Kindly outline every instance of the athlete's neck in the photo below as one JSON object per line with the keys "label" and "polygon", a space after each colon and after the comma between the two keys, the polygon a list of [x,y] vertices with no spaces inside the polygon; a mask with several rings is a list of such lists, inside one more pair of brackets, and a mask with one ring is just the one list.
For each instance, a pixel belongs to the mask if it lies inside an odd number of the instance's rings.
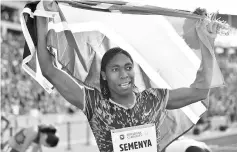
{"label": "athlete's neck", "polygon": [[126,107],[129,107],[134,104],[134,103],[136,99],[136,97],[134,93],[130,93],[132,94],[124,95],[125,96],[117,95],[113,94],[115,95],[111,95],[111,100],[113,100],[113,101]]}

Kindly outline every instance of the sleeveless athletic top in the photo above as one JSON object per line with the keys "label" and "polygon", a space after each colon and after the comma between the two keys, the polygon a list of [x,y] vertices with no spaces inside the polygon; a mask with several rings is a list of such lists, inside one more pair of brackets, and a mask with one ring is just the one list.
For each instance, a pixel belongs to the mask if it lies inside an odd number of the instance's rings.
{"label": "sleeveless athletic top", "polygon": [[9,139],[8,143],[11,148],[17,151],[21,151],[23,147],[23,144],[27,141],[25,140],[33,139],[35,140],[32,140],[32,143],[37,139],[38,135],[38,130],[35,130],[37,129],[32,127],[30,128],[24,128],[17,132],[14,136]]}
{"label": "sleeveless athletic top", "polygon": [[110,100],[103,99],[101,94],[97,89],[92,90],[88,89],[85,89],[85,106],[83,111],[87,117],[91,128],[95,137],[98,147],[101,152],[113,152],[113,148],[111,135],[110,130],[113,129],[117,129],[147,124],[153,123],[156,127],[157,147],[159,152],[160,134],[160,130],[159,132],[160,125],[166,114],[166,106],[168,99],[168,90],[166,89],[151,88],[135,94],[136,95],[136,102],[132,107],[128,109]]}

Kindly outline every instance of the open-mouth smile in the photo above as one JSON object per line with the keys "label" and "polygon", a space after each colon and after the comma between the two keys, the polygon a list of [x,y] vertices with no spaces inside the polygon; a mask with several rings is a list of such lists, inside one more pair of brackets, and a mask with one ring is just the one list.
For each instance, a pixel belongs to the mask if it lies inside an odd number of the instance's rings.
{"label": "open-mouth smile", "polygon": [[126,83],[119,84],[119,86],[125,89],[131,87],[131,80],[130,82],[126,82]]}

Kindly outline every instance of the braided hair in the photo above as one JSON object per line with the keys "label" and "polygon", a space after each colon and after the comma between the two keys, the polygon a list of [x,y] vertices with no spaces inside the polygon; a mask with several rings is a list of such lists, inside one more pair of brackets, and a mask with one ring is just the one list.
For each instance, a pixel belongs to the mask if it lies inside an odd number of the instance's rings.
{"label": "braided hair", "polygon": [[58,131],[57,130],[53,125],[51,125],[42,124],[38,126],[39,128],[39,132],[44,133],[48,133],[51,134],[49,133],[54,134]]}
{"label": "braided hair", "polygon": [[[106,72],[106,67],[107,65],[113,58],[114,57],[118,54],[123,54],[127,56],[131,61],[133,64],[133,60],[132,58],[128,52],[119,47],[115,47],[110,49],[104,54],[104,55],[101,62],[101,71]],[[109,89],[107,80],[103,80],[101,73],[100,74],[100,85],[102,96],[103,98],[108,99],[112,96],[111,95]]]}

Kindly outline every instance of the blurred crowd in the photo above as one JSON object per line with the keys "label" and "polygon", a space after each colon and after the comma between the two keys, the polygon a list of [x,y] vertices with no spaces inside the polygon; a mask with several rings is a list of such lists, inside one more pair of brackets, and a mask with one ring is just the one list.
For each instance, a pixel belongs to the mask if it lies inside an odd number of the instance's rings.
{"label": "blurred crowd", "polygon": [[9,21],[15,23],[20,23],[19,12],[19,10],[6,6],[1,5],[1,20],[5,21]]}
{"label": "blurred crowd", "polygon": [[[52,94],[48,94],[37,82],[24,71],[21,66],[22,62],[23,54],[23,50],[25,42],[24,37],[21,31],[15,30],[11,28],[7,29],[7,31],[4,31],[4,28],[1,28],[1,113],[7,114],[22,115],[29,114],[33,111],[37,110],[43,114],[49,113],[53,113],[66,112],[71,113],[76,109],[70,106],[56,91]],[[6,5],[1,5],[1,21],[7,22],[7,24],[11,23],[20,26],[20,16],[19,16],[21,9],[17,9],[13,7]]]}
{"label": "blurred crowd", "polygon": [[236,121],[237,119],[237,51],[232,52],[228,50],[225,50],[224,52],[220,54],[216,54],[217,60],[224,78],[226,85],[220,88],[214,88],[211,90],[210,97],[210,108],[208,112],[208,116],[213,116],[218,115],[225,116],[225,115],[230,117],[230,120]]}
{"label": "blurred crowd", "polygon": [[48,113],[56,113],[60,112],[65,111],[67,106],[65,106],[66,102],[55,90],[55,93],[49,94],[34,80],[22,69],[21,64],[23,55],[24,39],[22,34],[15,31],[8,31],[6,35],[2,37],[1,44],[1,111],[8,113],[23,115],[29,113],[32,108],[37,109],[43,114]]}

